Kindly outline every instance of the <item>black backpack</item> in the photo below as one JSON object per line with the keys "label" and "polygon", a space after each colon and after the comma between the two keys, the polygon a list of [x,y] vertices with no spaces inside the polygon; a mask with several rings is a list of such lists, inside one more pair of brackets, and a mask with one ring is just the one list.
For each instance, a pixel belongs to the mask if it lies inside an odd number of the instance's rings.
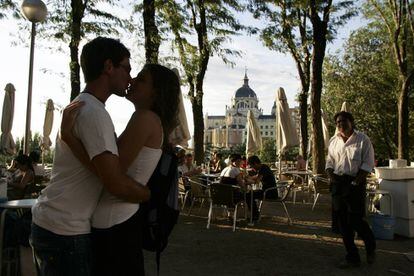
{"label": "black backpack", "polygon": [[154,252],[156,252],[157,270],[159,274],[160,253],[165,249],[168,243],[168,238],[178,219],[179,212],[178,207],[178,172],[177,168],[178,164],[175,154],[163,152],[157,166],[147,184],[151,192],[151,197],[149,201],[140,205],[140,218],[142,219],[143,233],[143,249]]}

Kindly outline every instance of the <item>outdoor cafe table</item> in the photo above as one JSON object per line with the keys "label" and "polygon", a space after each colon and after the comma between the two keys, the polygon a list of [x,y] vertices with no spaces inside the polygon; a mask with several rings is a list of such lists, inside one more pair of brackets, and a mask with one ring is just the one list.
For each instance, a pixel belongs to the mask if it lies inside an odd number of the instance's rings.
{"label": "outdoor cafe table", "polygon": [[220,173],[215,173],[217,174],[211,173],[200,173],[201,177],[205,178],[208,186],[211,182],[220,177]]}
{"label": "outdoor cafe table", "polygon": [[288,171],[282,171],[282,174],[285,175],[298,175],[304,178],[304,182],[307,183],[309,176],[311,176],[313,175],[312,171],[306,170],[290,170]]}
{"label": "outdoor cafe table", "polygon": [[29,209],[36,203],[37,199],[24,199],[20,200],[15,200],[9,201],[2,203],[0,203],[0,209],[4,209],[1,211],[0,226],[0,276],[2,275],[3,253],[3,241],[4,237],[5,221],[6,214],[9,209],[17,209],[15,210]]}

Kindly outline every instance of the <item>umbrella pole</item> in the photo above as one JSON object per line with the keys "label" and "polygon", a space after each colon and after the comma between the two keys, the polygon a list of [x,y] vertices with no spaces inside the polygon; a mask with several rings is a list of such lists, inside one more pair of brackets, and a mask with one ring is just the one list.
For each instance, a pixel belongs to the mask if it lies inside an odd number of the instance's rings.
{"label": "umbrella pole", "polygon": [[279,152],[279,170],[278,168],[279,173],[278,177],[280,179],[278,179],[280,182],[281,178],[281,168],[282,170],[281,161],[282,158],[281,157],[281,152]]}

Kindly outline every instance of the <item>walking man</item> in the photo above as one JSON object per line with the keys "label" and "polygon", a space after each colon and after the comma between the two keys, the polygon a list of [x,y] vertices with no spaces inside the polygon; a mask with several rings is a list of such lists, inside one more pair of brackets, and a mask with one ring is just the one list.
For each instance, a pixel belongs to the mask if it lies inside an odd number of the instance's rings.
{"label": "walking man", "polygon": [[375,260],[375,253],[376,243],[373,233],[365,219],[366,177],[372,170],[374,166],[374,150],[369,138],[363,133],[355,130],[354,119],[351,113],[342,111],[336,114],[334,117],[338,131],[338,134],[331,138],[326,163],[326,172],[329,178],[332,189],[332,196],[334,212],[336,212],[339,220],[339,226],[347,254],[345,260],[339,264],[339,268],[343,269],[360,266],[361,262],[357,247],[354,242],[355,230],[363,240],[365,244],[367,263],[372,264]]}
{"label": "walking man", "polygon": [[125,174],[119,162],[118,151],[113,123],[105,107],[105,103],[108,97],[113,94],[123,97],[130,81],[130,53],[124,45],[115,39],[99,37],[86,44],[83,48],[81,56],[81,66],[84,74],[86,85],[85,90],[76,99],[85,103],[79,112],[73,131],[75,135],[82,143],[93,166],[85,167],[63,141],[61,136],[56,140],[56,149],[51,180],[49,185],[43,191],[37,202],[32,208],[33,220],[31,241],[34,251],[35,259],[39,275],[68,275],[87,276],[91,274],[91,218],[103,189],[123,200],[136,203],[148,200],[150,195],[148,188],[136,182]]}

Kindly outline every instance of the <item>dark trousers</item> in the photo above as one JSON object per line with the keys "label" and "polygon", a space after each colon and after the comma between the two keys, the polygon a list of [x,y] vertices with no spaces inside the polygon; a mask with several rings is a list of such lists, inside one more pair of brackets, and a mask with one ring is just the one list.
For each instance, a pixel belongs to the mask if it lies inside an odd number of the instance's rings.
{"label": "dark trousers", "polygon": [[[250,191],[247,193],[246,194],[246,201],[249,208],[249,209],[253,208],[253,220],[257,220],[259,216],[259,213],[256,201],[257,199],[259,200],[263,200],[263,191],[261,190],[257,190],[253,191]],[[253,192],[253,206],[251,206],[251,193]]]}
{"label": "dark trousers", "polygon": [[336,175],[333,183],[332,184],[332,195],[334,212],[336,212],[338,219],[339,227],[347,253],[346,259],[351,262],[360,262],[360,258],[357,247],[354,242],[355,230],[362,239],[363,239],[367,253],[371,253],[375,250],[376,246],[374,235],[367,222],[364,218],[365,214],[366,182],[355,186],[350,184],[354,177],[344,175],[340,177]]}
{"label": "dark trousers", "polygon": [[38,276],[71,276],[75,275],[80,276],[91,276],[91,243],[89,234],[68,236],[58,235],[32,223],[31,234],[31,245],[33,249],[34,257]]}
{"label": "dark trousers", "polygon": [[101,276],[110,276],[117,275],[122,276],[137,275],[141,276],[145,275],[144,268],[144,262],[142,248],[142,232],[139,211],[131,217],[131,218],[124,222],[107,229],[92,229],[92,250],[93,254],[92,263],[92,275]]}

